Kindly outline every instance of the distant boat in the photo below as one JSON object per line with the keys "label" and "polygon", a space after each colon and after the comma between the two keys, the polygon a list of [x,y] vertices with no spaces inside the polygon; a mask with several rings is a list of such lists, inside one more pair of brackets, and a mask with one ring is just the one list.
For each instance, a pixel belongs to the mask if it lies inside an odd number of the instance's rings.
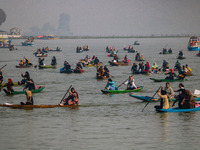
{"label": "distant boat", "polygon": [[139,45],[141,44],[137,41],[135,41],[133,45]]}
{"label": "distant boat", "polygon": [[35,45],[34,40],[35,42],[34,37],[30,36],[32,37],[28,37],[26,41],[22,42],[22,46],[34,46]]}
{"label": "distant boat", "polygon": [[45,35],[37,36],[38,39],[51,40],[60,39],[53,34],[49,34],[51,35]]}
{"label": "distant boat", "polygon": [[191,51],[200,51],[200,42],[198,37],[193,36],[189,39],[188,46],[188,50]]}

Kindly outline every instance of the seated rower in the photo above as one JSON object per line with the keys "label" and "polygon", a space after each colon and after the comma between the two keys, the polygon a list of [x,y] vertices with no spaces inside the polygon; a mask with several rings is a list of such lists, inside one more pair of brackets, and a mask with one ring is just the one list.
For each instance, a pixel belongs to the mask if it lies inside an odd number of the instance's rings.
{"label": "seated rower", "polygon": [[169,103],[168,98],[166,94],[166,92],[162,86],[161,90],[161,94],[158,89],[157,94],[160,98],[158,99],[153,99],[151,100],[158,101],[156,100],[161,100],[160,103],[160,105],[159,106],[155,106],[156,109],[169,109]]}
{"label": "seated rower", "polygon": [[163,71],[167,71],[165,70],[169,69],[169,63],[165,60],[163,60],[163,66],[162,64]]}
{"label": "seated rower", "polygon": [[23,59],[21,59],[19,63],[19,66],[24,66],[25,62],[24,64]]}
{"label": "seated rower", "polygon": [[64,103],[64,105],[74,105],[77,104],[75,105],[79,104],[79,98],[78,94],[73,87],[72,89],[71,87],[71,92],[69,92],[70,94],[67,98],[62,100]]}
{"label": "seated rower", "polygon": [[149,68],[150,68],[149,62],[146,62],[144,70],[141,71],[144,72],[148,73],[149,72]]}
{"label": "seated rower", "polygon": [[135,63],[133,63],[133,65],[131,69],[132,73],[134,73],[138,71],[137,68],[137,64]]}
{"label": "seated rower", "polygon": [[174,69],[170,69],[170,72],[165,74],[165,75],[169,75],[168,74],[170,75],[165,78],[165,79],[172,80],[174,80],[174,76],[176,76],[175,72],[174,74]]}
{"label": "seated rower", "polygon": [[52,58],[51,65],[53,66],[57,65],[56,57],[54,55]]}
{"label": "seated rower", "polygon": [[169,47],[168,53],[171,54],[172,53],[172,49],[170,48]]}
{"label": "seated rower", "polygon": [[82,69],[81,63],[79,61],[76,66],[77,71],[78,70]]}
{"label": "seated rower", "polygon": [[181,68],[181,64],[177,59],[176,65],[175,63],[174,69],[180,69]]}
{"label": "seated rower", "polygon": [[134,82],[135,82],[134,78],[131,76],[129,76],[129,79],[125,82],[123,84],[127,85],[127,90],[132,90],[137,88],[137,87]]}
{"label": "seated rower", "polygon": [[165,48],[163,48],[163,54],[166,54],[167,53],[167,49]]}
{"label": "seated rower", "polygon": [[7,87],[7,91],[6,89],[3,89],[5,93],[10,94],[13,92],[14,92],[13,87],[14,83],[13,85],[12,79],[9,78],[8,81],[9,82],[5,84],[4,87]]}
{"label": "seated rower", "polygon": [[142,72],[144,69],[144,62],[140,62],[142,63],[139,63],[139,67],[138,72]]}
{"label": "seated rower", "polygon": [[97,56],[96,58],[95,56],[94,65],[98,65],[99,64],[99,60]]}
{"label": "seated rower", "polygon": [[104,72],[105,70],[104,75],[104,76],[109,77],[110,76],[110,72],[106,65],[104,67]]}
{"label": "seated rower", "polygon": [[124,63],[128,63],[128,59],[126,54],[123,61]]}
{"label": "seated rower", "polygon": [[185,96],[185,89],[183,84],[181,82],[178,87],[179,87],[179,90],[174,90],[174,92],[178,92],[179,93],[176,97],[175,95],[176,100],[174,102],[172,106],[173,107],[178,100],[179,103],[178,104],[179,108],[182,108],[182,105],[181,104]]}
{"label": "seated rower", "polygon": [[25,62],[24,61],[25,65],[32,65],[32,63],[30,63],[28,59],[25,57],[24,56]]}
{"label": "seated rower", "polygon": [[29,81],[28,79],[26,85],[23,90],[23,91],[28,88],[29,91],[35,90],[35,85],[33,80],[31,78]]}
{"label": "seated rower", "polygon": [[158,70],[158,66],[155,61],[153,65],[151,68],[151,69],[153,73],[157,73],[159,69]]}
{"label": "seated rower", "polygon": [[64,66],[64,70],[70,70],[71,69],[71,65],[67,62],[65,62]]}
{"label": "seated rower", "polygon": [[119,60],[118,56],[116,55],[115,55],[112,61],[114,62],[118,62]]}
{"label": "seated rower", "polygon": [[187,73],[191,73],[192,75],[192,71],[191,68],[187,65],[189,64],[186,64],[187,72]]}
{"label": "seated rower", "polygon": [[105,76],[105,71],[103,67],[104,66],[99,66],[101,67],[97,67],[97,76]]}
{"label": "seated rower", "polygon": [[105,88],[107,90],[118,90],[115,86],[115,82],[110,78],[109,77],[107,84]]}
{"label": "seated rower", "polygon": [[26,83],[28,79],[29,81],[30,79],[30,75],[28,71],[26,71],[24,76],[22,72],[21,71],[21,76],[24,78],[20,81],[22,82],[18,82],[18,85],[21,85]]}
{"label": "seated rower", "polygon": [[38,58],[38,60],[39,66],[43,66],[44,65],[44,61],[43,63],[44,59],[45,58],[40,59],[42,58]]}
{"label": "seated rower", "polygon": [[32,92],[28,90],[27,90],[25,94],[27,99],[28,100],[24,103],[25,102],[20,102],[21,105],[33,105],[34,103],[32,95]]}

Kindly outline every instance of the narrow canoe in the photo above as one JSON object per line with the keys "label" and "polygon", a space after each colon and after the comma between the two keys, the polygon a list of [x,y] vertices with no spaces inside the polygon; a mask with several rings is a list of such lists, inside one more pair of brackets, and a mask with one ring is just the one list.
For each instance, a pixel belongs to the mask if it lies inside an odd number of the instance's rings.
{"label": "narrow canoe", "polygon": [[37,105],[27,105],[13,104],[5,103],[7,104],[0,104],[0,107],[4,107],[19,108],[27,108],[25,109],[30,108],[49,108],[64,107],[71,107],[71,108],[75,107],[79,107],[80,105],[75,104],[77,105],[43,105],[45,104]]}
{"label": "narrow canoe", "polygon": [[98,79],[107,79],[109,78],[105,76],[101,76],[99,75],[95,77]]}
{"label": "narrow canoe", "polygon": [[47,57],[49,55],[47,54],[41,55],[43,54],[37,54],[36,57]]}
{"label": "narrow canoe", "polygon": [[19,66],[21,65],[16,65],[16,68],[28,68],[34,66],[32,65],[27,65]]}
{"label": "narrow canoe", "polygon": [[82,69],[77,69],[72,71],[75,73],[83,73],[85,71]]}
{"label": "narrow canoe", "polygon": [[74,71],[72,69],[64,70],[64,68],[61,68],[60,71],[60,73],[72,73]]}
{"label": "narrow canoe", "polygon": [[86,65],[85,63],[85,67],[94,67],[101,66],[102,62],[101,62],[98,64],[93,65],[95,64],[90,64]]}
{"label": "narrow canoe", "polygon": [[58,50],[54,49],[56,50],[51,49],[48,51],[57,52],[61,52],[63,50]]}
{"label": "narrow canoe", "polygon": [[56,68],[56,65],[39,65],[39,69],[52,68]]}
{"label": "narrow canoe", "polygon": [[101,89],[102,93],[107,94],[111,93],[109,94],[125,93],[134,92],[138,92],[142,90],[143,88],[143,86],[139,86],[137,89],[129,90],[102,90]]}
{"label": "narrow canoe", "polygon": [[[147,96],[135,95],[130,94],[129,96],[139,99],[145,101],[149,102],[151,98],[152,97]],[[193,99],[196,101],[200,101],[200,97],[196,98]],[[169,101],[175,101],[175,99],[169,99]],[[152,102],[156,102],[157,101],[153,101],[153,99],[157,99],[158,98],[153,98],[152,101]]]}
{"label": "narrow canoe", "polygon": [[157,112],[191,112],[200,111],[200,106],[197,107],[188,109],[181,109],[177,107],[178,108],[161,109],[156,109]]}
{"label": "narrow canoe", "polygon": [[[8,95],[22,94],[25,94],[27,92],[25,91],[16,91],[12,92],[11,94],[9,93],[5,93]],[[30,91],[33,93],[38,93],[42,91],[45,87],[46,86],[41,86],[41,87],[35,90]]]}
{"label": "narrow canoe", "polygon": [[167,79],[161,79],[149,78],[152,80],[156,82],[173,82],[180,81],[178,82],[182,81],[186,81],[187,79],[182,80],[178,79],[171,80]]}
{"label": "narrow canoe", "polygon": [[182,56],[184,57],[178,56],[177,55],[177,59],[185,59],[187,57]]}
{"label": "narrow canoe", "polygon": [[113,66],[125,66],[129,65],[129,63],[119,62],[117,62],[109,61],[110,65]]}

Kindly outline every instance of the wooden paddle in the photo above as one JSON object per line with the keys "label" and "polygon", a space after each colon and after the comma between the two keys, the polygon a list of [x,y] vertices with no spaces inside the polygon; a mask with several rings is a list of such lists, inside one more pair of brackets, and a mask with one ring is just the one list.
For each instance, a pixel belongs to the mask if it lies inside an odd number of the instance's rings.
{"label": "wooden paddle", "polygon": [[143,111],[146,107],[151,101],[154,97],[156,95],[157,91],[159,91],[162,86],[159,87],[159,88],[151,98],[149,101],[142,110],[143,113]]}
{"label": "wooden paddle", "polygon": [[[119,88],[123,83],[124,85],[124,82],[125,82],[130,78],[127,79],[122,83],[116,88]],[[132,74],[131,77],[133,76]]]}
{"label": "wooden paddle", "polygon": [[5,65],[4,66],[0,68],[0,70],[7,66],[7,64]]}
{"label": "wooden paddle", "polygon": [[60,104],[65,97],[71,88],[73,86],[71,85],[63,97],[60,102]]}

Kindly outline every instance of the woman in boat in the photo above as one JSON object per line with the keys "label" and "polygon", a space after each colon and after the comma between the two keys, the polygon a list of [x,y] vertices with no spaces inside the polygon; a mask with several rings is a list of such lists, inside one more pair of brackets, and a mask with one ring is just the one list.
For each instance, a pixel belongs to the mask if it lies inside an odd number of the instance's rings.
{"label": "woman in boat", "polygon": [[134,76],[129,76],[129,79],[125,82],[123,84],[127,85],[127,90],[132,90],[137,88],[136,84],[135,86],[135,81],[133,77]]}
{"label": "woman in boat", "polygon": [[126,54],[123,61],[124,63],[128,63],[128,59]]}
{"label": "woman in boat", "polygon": [[52,58],[51,65],[53,66],[57,65],[56,57],[54,55]]}
{"label": "woman in boat", "polygon": [[174,69],[170,69],[170,72],[165,74],[166,75],[170,75],[165,78],[165,79],[172,80],[174,80],[174,77],[177,75],[174,73]]}
{"label": "woman in boat", "polygon": [[35,85],[33,80],[31,79],[26,81],[28,82],[27,83],[23,90],[23,91],[28,88],[29,91],[35,90]]}
{"label": "woman in boat", "polygon": [[158,66],[155,61],[153,65],[151,68],[151,69],[153,73],[157,73],[159,69],[158,70]]}
{"label": "woman in boat", "polygon": [[174,92],[178,92],[178,95],[174,97],[177,99],[175,100],[172,106],[173,107],[178,100],[179,102],[178,104],[179,108],[182,108],[182,104],[181,106],[182,101],[184,98],[186,94],[185,93],[185,89],[183,84],[181,82],[178,87],[179,87],[179,90],[174,90]]}
{"label": "woman in boat", "polygon": [[24,63],[22,58],[19,63],[19,66],[24,66]]}
{"label": "woman in boat", "polygon": [[22,81],[17,83],[20,85],[24,84],[28,81],[26,80],[30,80],[30,75],[28,71],[26,71],[24,76],[22,72],[21,71],[21,76],[24,78],[21,80]]}
{"label": "woman in boat", "polygon": [[11,94],[13,91],[14,93],[13,86],[14,85],[11,78],[9,78],[8,81],[8,83],[7,83],[3,86],[7,87],[7,91],[6,89],[3,89],[6,94]]}
{"label": "woman in boat", "polygon": [[70,94],[67,98],[62,100],[64,103],[64,105],[75,105],[79,104],[79,98],[78,94],[73,87],[72,89],[71,87],[71,92],[69,92]]}
{"label": "woman in boat", "polygon": [[132,73],[134,73],[138,72],[137,68],[137,64],[135,63],[133,63],[133,65],[131,69]]}
{"label": "woman in boat", "polygon": [[115,86],[115,82],[110,78],[109,77],[107,84],[105,88],[107,90],[118,90]]}
{"label": "woman in boat", "polygon": [[40,59],[42,58],[38,58],[38,60],[39,66],[43,66],[44,65],[44,61],[43,63],[44,59],[45,58]]}
{"label": "woman in boat", "polygon": [[153,99],[154,101],[161,100],[160,103],[160,105],[158,106],[153,106],[157,109],[169,109],[169,103],[168,98],[166,94],[167,92],[163,89],[165,88],[161,87],[161,94],[158,89],[157,94],[160,98],[158,99]]}
{"label": "woman in boat", "polygon": [[185,90],[185,96],[182,101],[181,103],[182,109],[186,109],[195,108],[195,101],[193,96],[189,90]]}
{"label": "woman in boat", "polygon": [[20,102],[21,105],[33,105],[34,103],[32,95],[32,92],[29,90],[27,90],[25,94],[26,96],[27,101],[24,103],[25,102]]}
{"label": "woman in boat", "polygon": [[146,62],[144,70],[141,72],[148,73],[149,72],[149,68],[150,68],[149,62]]}
{"label": "woman in boat", "polygon": [[169,83],[167,81],[164,91],[165,89],[168,99],[171,99],[173,96],[175,94],[173,89],[171,88]]}
{"label": "woman in boat", "polygon": [[169,69],[169,63],[165,60],[163,60],[163,66],[162,64],[163,71],[167,71],[165,70]]}
{"label": "woman in boat", "polygon": [[4,79],[2,73],[1,68],[0,70],[0,84],[2,84]]}

